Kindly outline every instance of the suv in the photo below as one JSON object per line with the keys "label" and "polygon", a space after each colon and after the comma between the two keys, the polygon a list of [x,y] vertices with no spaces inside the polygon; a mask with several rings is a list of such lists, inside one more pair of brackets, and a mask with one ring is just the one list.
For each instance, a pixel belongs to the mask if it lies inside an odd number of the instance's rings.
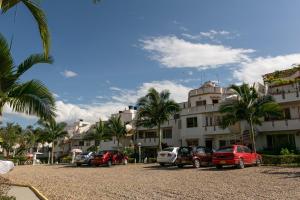
{"label": "suv", "polygon": [[192,165],[196,168],[198,168],[205,165],[205,166],[209,166],[212,165],[212,158],[213,150],[206,147],[200,146],[196,147],[181,147],[179,148],[177,158],[176,163],[178,167],[182,167],[185,165]]}
{"label": "suv", "polygon": [[241,169],[245,167],[245,165],[255,165],[259,166],[262,162],[262,156],[258,154],[251,151],[248,147],[241,145],[231,145],[233,146],[228,146],[222,147],[216,151],[213,155],[213,164],[219,169],[223,167],[225,165],[232,165],[237,166],[237,168]]}
{"label": "suv", "polygon": [[127,160],[128,160],[127,156],[118,151],[100,151],[99,153],[95,155],[93,159],[91,160],[91,164],[97,166],[102,165],[106,165],[109,167],[113,165],[111,164],[127,164]]}
{"label": "suv", "polygon": [[81,166],[82,164],[86,164],[90,166],[91,164],[91,158],[92,160],[95,154],[94,152],[85,152],[87,153],[82,153],[76,156],[75,158],[75,162],[77,166]]}

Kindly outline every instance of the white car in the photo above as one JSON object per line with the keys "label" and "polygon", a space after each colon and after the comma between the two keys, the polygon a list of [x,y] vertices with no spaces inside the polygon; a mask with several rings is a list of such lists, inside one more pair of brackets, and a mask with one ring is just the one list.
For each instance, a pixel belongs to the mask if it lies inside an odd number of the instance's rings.
{"label": "white car", "polygon": [[157,164],[158,163],[162,166],[167,165],[165,164],[171,165],[175,164],[175,160],[176,162],[179,147],[169,147],[162,150],[163,151],[158,152],[157,160]]}

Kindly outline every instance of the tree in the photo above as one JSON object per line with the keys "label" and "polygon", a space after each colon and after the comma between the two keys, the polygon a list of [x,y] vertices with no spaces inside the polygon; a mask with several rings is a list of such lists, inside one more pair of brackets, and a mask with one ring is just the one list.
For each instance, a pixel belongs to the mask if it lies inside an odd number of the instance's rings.
{"label": "tree", "polygon": [[108,130],[111,132],[112,136],[116,137],[117,141],[117,145],[119,149],[119,147],[120,139],[124,137],[126,134],[126,129],[125,124],[123,124],[121,120],[121,116],[113,116],[109,119],[108,124]]}
{"label": "tree", "polygon": [[66,135],[67,135],[67,131],[65,129],[67,125],[67,124],[63,122],[57,124],[55,120],[47,121],[40,120],[39,119],[38,124],[43,130],[43,135],[42,133],[41,137],[43,141],[47,141],[48,143],[52,143],[51,156],[51,164],[53,164],[54,152],[55,147],[55,143],[57,140],[58,139]]}
{"label": "tree", "polygon": [[0,0],[0,8],[2,9],[2,13],[5,13],[11,9],[19,4],[21,4],[25,5],[35,19],[36,22],[38,26],[43,45],[45,57],[48,58],[49,54],[50,44],[50,34],[48,28],[46,17],[43,11],[40,7],[37,0],[2,0],[2,5]]}
{"label": "tree", "polygon": [[6,155],[9,156],[11,152],[15,150],[15,149],[12,148],[19,142],[20,137],[22,133],[22,127],[17,124],[12,123],[8,123],[7,122],[6,127],[2,127],[0,130],[0,134],[3,141],[2,142],[2,146],[5,150],[6,151]]}
{"label": "tree", "polygon": [[53,62],[51,58],[46,58],[41,54],[35,54],[31,55],[26,59],[18,66],[14,66],[13,58],[12,58],[8,44],[4,37],[0,33],[0,118],[3,113],[3,109],[6,104],[11,107],[13,111],[18,112],[22,112],[31,115],[36,115],[41,118],[47,120],[53,119],[55,115],[55,102],[54,98],[52,94],[40,81],[36,80],[32,80],[22,83],[21,84],[21,80],[22,75],[30,69],[35,65],[41,63],[49,63],[49,64]]}
{"label": "tree", "polygon": [[179,106],[174,100],[170,100],[170,93],[168,90],[164,90],[160,93],[153,88],[150,88],[146,96],[143,97],[138,100],[137,122],[137,126],[143,126],[149,128],[157,127],[157,133],[159,137],[159,141],[158,146],[159,150],[162,150],[162,138],[161,125],[170,119],[171,116],[176,113],[180,111],[180,107]]}
{"label": "tree", "polygon": [[[101,147],[101,141],[111,139],[112,135],[108,132],[108,127],[106,123],[100,119],[95,125],[87,134],[84,139],[91,140],[95,140],[95,144],[96,150],[97,152]],[[96,144],[98,141],[99,145],[97,148]]]}
{"label": "tree", "polygon": [[283,115],[280,106],[274,100],[272,96],[268,95],[259,95],[256,90],[254,86],[250,87],[249,85],[245,83],[239,86],[235,85],[231,85],[230,88],[235,94],[237,97],[236,99],[232,100],[225,101],[220,107],[219,111],[223,114],[221,122],[221,127],[224,128],[245,120],[250,126],[250,134],[252,142],[252,149],[255,153],[256,151],[254,125],[261,125],[262,121],[264,117],[271,117],[269,116],[277,117]]}

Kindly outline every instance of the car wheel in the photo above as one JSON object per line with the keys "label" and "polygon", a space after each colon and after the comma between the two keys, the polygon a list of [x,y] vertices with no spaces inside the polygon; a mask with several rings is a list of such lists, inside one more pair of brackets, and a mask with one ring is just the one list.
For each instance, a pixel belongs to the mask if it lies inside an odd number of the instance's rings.
{"label": "car wheel", "polygon": [[222,169],[223,166],[221,165],[216,165],[217,170],[218,169]]}
{"label": "car wheel", "polygon": [[239,163],[237,166],[238,169],[243,169],[245,167],[243,159],[241,159],[240,158]]}
{"label": "car wheel", "polygon": [[261,166],[262,161],[259,157],[256,161],[255,165],[257,166]]}
{"label": "car wheel", "polygon": [[92,165],[90,160],[89,162],[88,160],[88,166],[91,166]]}
{"label": "car wheel", "polygon": [[108,167],[111,167],[112,165],[112,161],[110,159],[107,164]]}
{"label": "car wheel", "polygon": [[183,168],[183,166],[185,165],[181,164],[176,165],[179,167],[177,168]]}
{"label": "car wheel", "polygon": [[196,168],[200,168],[201,167],[201,163],[199,159],[195,159],[194,162],[194,167]]}
{"label": "car wheel", "polygon": [[158,164],[162,167],[166,165],[164,163],[160,163]]}

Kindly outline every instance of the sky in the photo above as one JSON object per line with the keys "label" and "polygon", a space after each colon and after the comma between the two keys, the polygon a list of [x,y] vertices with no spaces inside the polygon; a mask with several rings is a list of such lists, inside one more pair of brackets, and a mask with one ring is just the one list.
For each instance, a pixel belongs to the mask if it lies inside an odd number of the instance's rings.
{"label": "sky", "polygon": [[[164,89],[170,90],[172,98],[178,102],[186,101],[189,89],[197,88],[204,82],[209,80],[218,81],[223,87],[233,83],[261,81],[261,75],[276,70],[286,69],[295,64],[300,63],[300,13],[298,9],[300,5],[300,0],[250,0],[246,1],[234,0],[221,1],[217,0],[151,0],[103,0],[100,4],[94,5],[91,0],[42,0],[41,5],[46,14],[51,34],[51,53],[55,61],[53,65],[37,65],[29,71],[22,77],[22,81],[33,79],[39,79],[52,91],[56,98],[57,116],[57,121],[65,121],[71,123],[79,119],[94,122],[100,118],[106,119],[113,113],[135,104],[138,98],[144,95],[151,86],[160,91]],[[14,22],[14,10],[0,16],[0,31],[9,41],[13,36],[12,52],[16,65],[31,54],[42,52],[42,45],[39,36],[38,29],[33,18],[24,6],[20,4],[17,8],[16,22]],[[4,115],[4,122],[15,122],[25,125],[35,123],[36,118],[13,112],[7,106]]]}

